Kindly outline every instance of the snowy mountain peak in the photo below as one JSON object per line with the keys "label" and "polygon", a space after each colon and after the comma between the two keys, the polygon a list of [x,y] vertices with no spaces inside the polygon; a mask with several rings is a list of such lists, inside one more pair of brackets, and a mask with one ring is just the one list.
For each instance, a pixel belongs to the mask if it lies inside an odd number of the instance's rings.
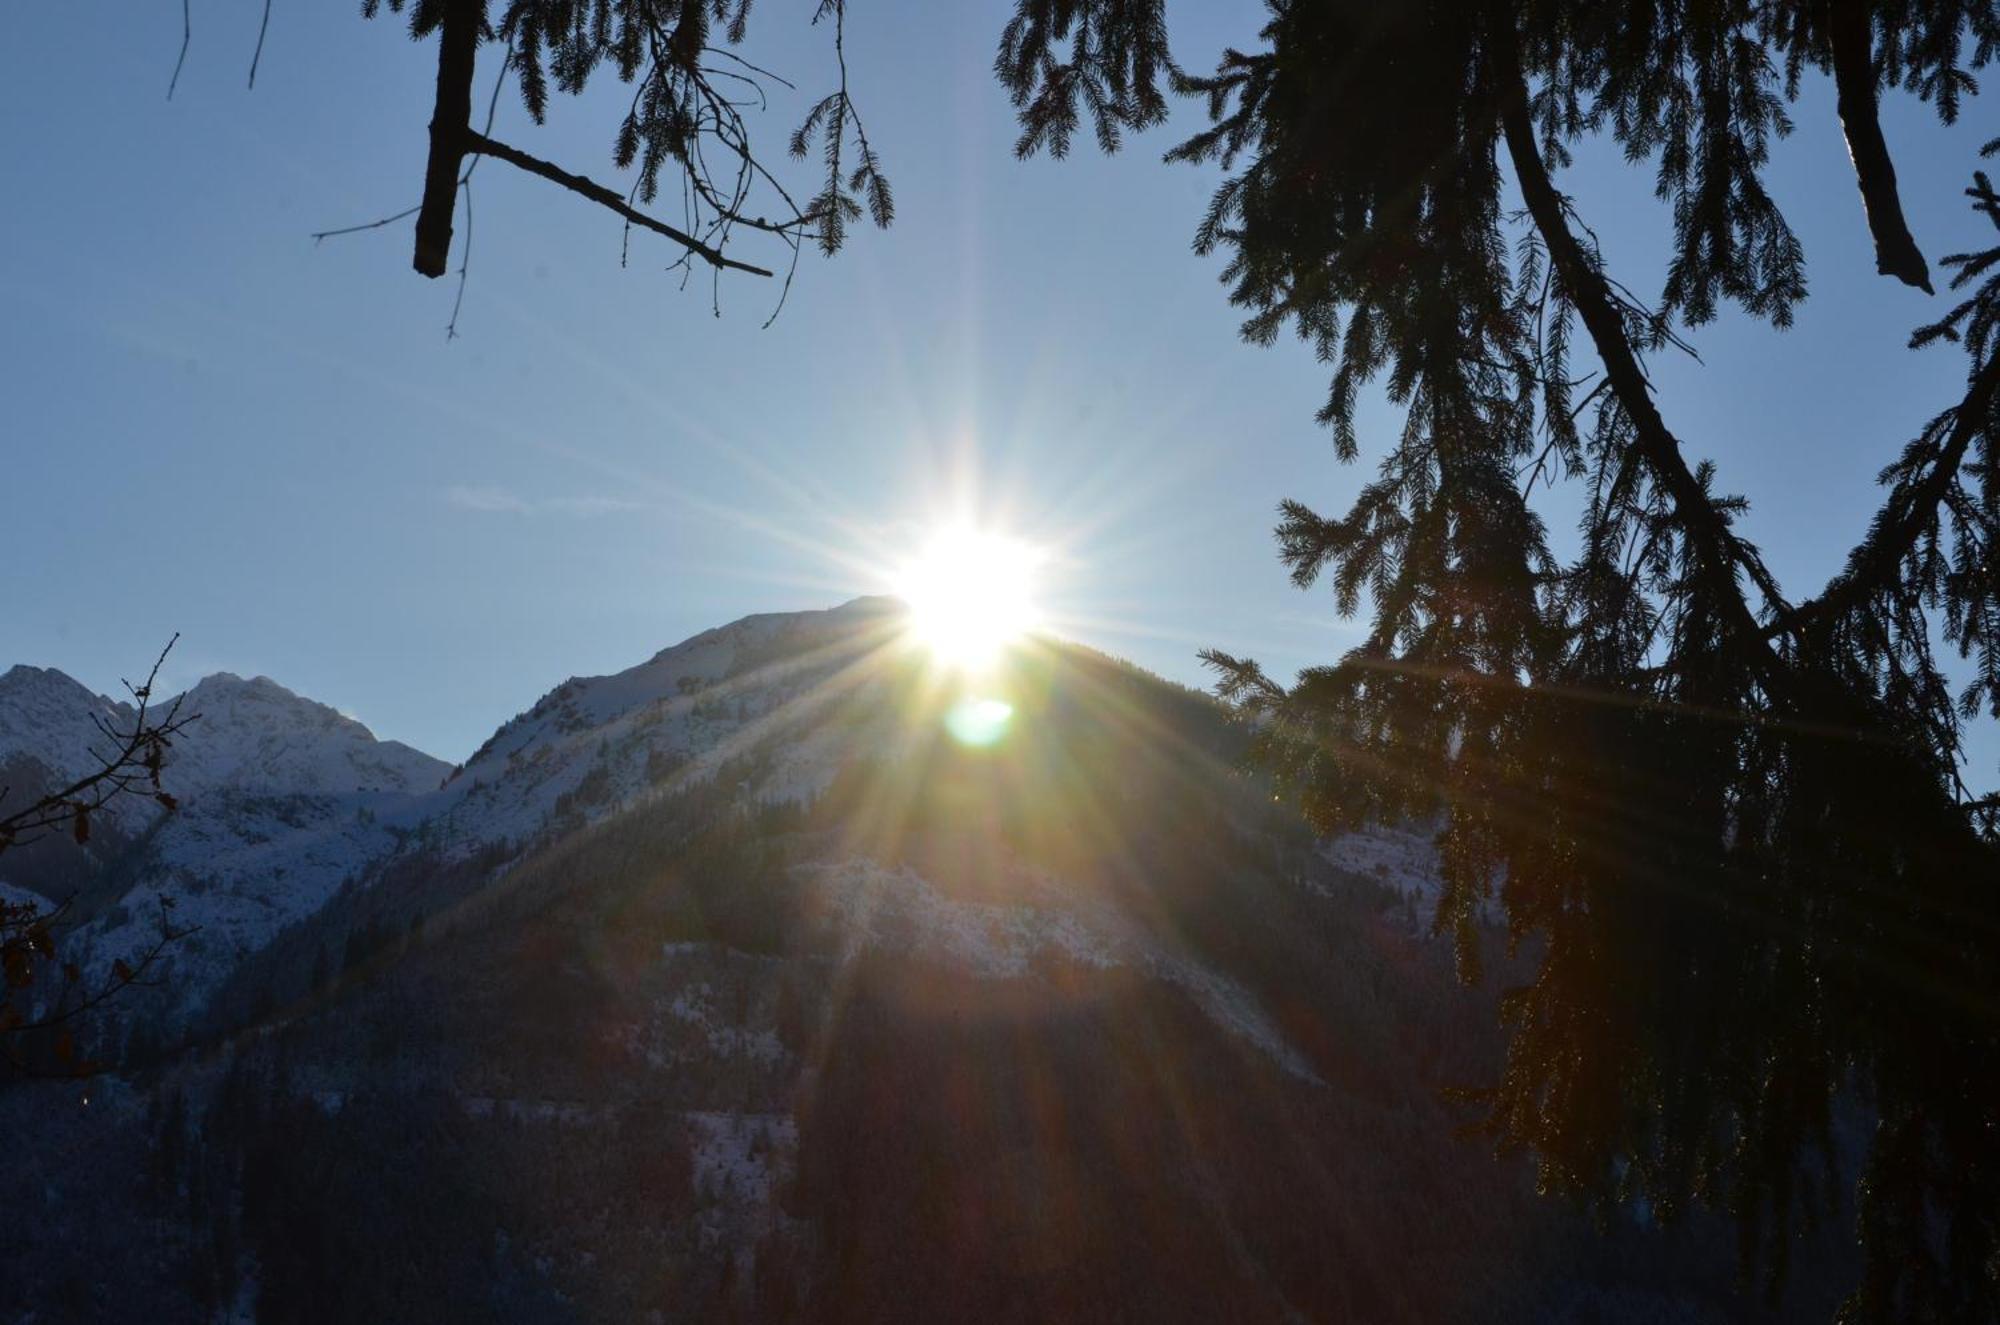
{"label": "snowy mountain peak", "polygon": [[507,758],[542,736],[600,727],[646,710],[688,699],[725,682],[780,671],[831,647],[864,647],[886,637],[888,619],[903,610],[899,600],[863,597],[831,609],[750,615],[663,649],[647,661],[617,673],[590,677],[573,677],[546,693],[531,709],[502,726],[468,762],[468,771]]}
{"label": "snowy mountain peak", "polygon": [[[893,640],[904,606],[896,599],[865,596],[831,609],[758,614],[698,634],[622,672],[570,679],[546,693],[533,707],[501,726],[452,779],[447,837],[462,851],[496,841],[525,841],[571,809],[590,818],[657,784],[678,769],[684,776],[701,775],[757,740],[773,738],[803,718],[822,682]],[[802,774],[801,789],[823,780],[825,769]]]}
{"label": "snowy mountain peak", "polygon": [[57,775],[76,776],[92,762],[92,751],[106,744],[97,723],[116,725],[130,719],[130,707],[97,694],[59,669],[17,665],[0,674],[0,762],[20,755],[37,760]]}
{"label": "snowy mountain peak", "polygon": [[[449,766],[400,742],[378,740],[364,725],[323,704],[298,695],[268,677],[243,678],[224,672],[210,675],[180,697],[160,700],[157,712],[166,712],[178,702],[181,717],[198,716],[175,741],[167,761],[175,793],[183,798],[226,786],[263,794],[339,794],[361,791],[413,793],[434,788]],[[128,727],[134,716],[133,706],[96,693],[58,669],[15,664],[0,675],[0,760],[30,759],[56,776],[75,777],[90,769],[110,745],[102,729]]]}
{"label": "snowy mountain peak", "polygon": [[[636,808],[672,806],[686,792],[757,813],[782,804],[803,815],[834,795],[843,771],[958,765],[909,763],[936,757],[936,686],[904,639],[904,603],[872,596],[823,610],[758,614],[700,633],[618,673],[568,679],[507,723],[458,771],[401,743],[379,740],[361,723],[263,676],[209,675],[180,698],[180,715],[194,719],[170,751],[163,781],[182,809],[167,815],[147,797],[129,798],[132,819],[80,870],[12,857],[9,881],[53,898],[96,889],[74,952],[87,970],[132,957],[150,941],[160,898],[173,898],[176,921],[199,930],[175,948],[171,996],[155,1009],[167,1024],[184,1024],[252,953],[324,910],[346,884],[365,892],[390,877],[391,861],[455,870],[505,856],[520,859],[588,825],[614,824]],[[1028,863],[983,846],[969,878],[938,836],[978,777],[968,763],[951,776],[975,780],[924,802],[929,828],[908,840],[931,854],[921,875],[909,861],[837,862],[796,875],[826,914],[846,916],[854,950],[916,946],[995,978],[1024,977],[1049,950],[1092,966],[1125,965],[1182,988],[1209,1017],[1295,1075],[1312,1076],[1282,1035],[1237,986],[1171,945],[1145,937],[1103,897],[1102,862],[1086,850]],[[1080,797],[1102,815],[1140,816],[1150,796],[1129,793],[1138,771],[1158,767],[1157,732],[1182,730],[1227,743],[1225,724],[1199,703],[1085,650],[1046,650],[1022,682],[1025,712],[1053,719],[1024,726],[1004,784],[1059,820]],[[95,730],[91,715],[131,716],[60,673],[19,667],[0,677],[0,736],[43,752],[44,763]],[[1326,863],[1353,874],[1379,862],[1329,855]],[[1153,856],[1141,874],[1180,868],[1172,852]],[[1133,817],[1130,856],[1155,826]],[[1128,788],[1099,802],[1101,786]],[[1154,716],[1134,724],[1131,705]]]}
{"label": "snowy mountain peak", "polygon": [[80,683],[58,669],[38,667],[28,664],[15,664],[0,673],[0,696],[11,696],[46,689],[83,689]]}
{"label": "snowy mountain peak", "polygon": [[814,648],[885,630],[889,622],[907,611],[899,599],[883,597],[860,597],[830,609],[754,614],[704,632],[662,650],[646,662],[611,676],[583,679],[569,684],[591,689],[599,722],[635,705],[688,692],[696,685],[712,684],[747,672],[758,663],[809,652]]}
{"label": "snowy mountain peak", "polygon": [[[151,941],[160,896],[175,898],[177,922],[197,931],[175,949],[174,1001],[190,1008],[247,953],[262,947],[279,928],[318,910],[343,882],[396,848],[448,771],[448,765],[398,742],[377,740],[365,725],[267,678],[216,673],[155,710],[188,720],[168,750],[161,783],[179,806],[174,813],[144,794],[117,798],[107,809],[86,852],[78,854],[65,839],[51,839],[7,857],[8,883],[53,901],[82,895],[73,959],[93,970],[133,957]],[[135,714],[55,671],[17,667],[0,676],[0,782],[30,797],[88,770],[111,745],[97,724],[127,729]]]}
{"label": "snowy mountain peak", "polygon": [[333,795],[360,792],[418,793],[434,787],[449,770],[447,764],[399,742],[378,740],[366,726],[325,704],[300,696],[267,677],[243,678],[224,671],[205,678],[181,698],[183,715],[198,715],[171,753],[168,768],[179,796],[221,787],[292,794]]}

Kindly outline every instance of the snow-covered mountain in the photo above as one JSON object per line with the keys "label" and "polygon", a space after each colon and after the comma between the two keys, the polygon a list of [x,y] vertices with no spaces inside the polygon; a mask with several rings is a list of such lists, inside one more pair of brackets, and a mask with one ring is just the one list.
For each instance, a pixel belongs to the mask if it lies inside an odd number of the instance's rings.
{"label": "snow-covered mountain", "polygon": [[433,790],[449,770],[443,762],[397,741],[377,739],[364,725],[328,706],[297,695],[266,676],[246,680],[227,672],[209,676],[181,697],[182,711],[199,717],[170,755],[167,771],[183,799],[198,799],[218,789],[249,789],[310,797],[379,793],[409,797]]}
{"label": "snow-covered mountain", "polygon": [[[94,752],[109,750],[115,743],[108,733],[130,727],[132,707],[94,693],[59,670],[17,665],[0,674],[0,811],[30,803],[77,781],[98,766]],[[91,839],[78,848],[65,835],[14,847],[0,861],[0,897],[17,903],[70,895],[105,872],[148,827],[161,808],[145,797],[119,797],[108,803],[93,821]]]}
{"label": "snow-covered mountain", "polygon": [[[7,789],[7,803],[24,802],[82,777],[96,765],[95,753],[111,746],[107,733],[130,725],[132,706],[95,693],[57,669],[17,665],[0,674],[0,788]],[[105,826],[136,830],[150,819],[155,806],[140,798],[118,800],[105,807]]]}
{"label": "snow-covered mountain", "polygon": [[[703,633],[616,675],[569,679],[503,726],[459,770],[396,741],[378,740],[365,726],[266,678],[216,674],[160,705],[194,717],[169,754],[163,781],[181,807],[171,815],[148,798],[116,800],[82,862],[65,842],[0,859],[0,881],[51,901],[72,900],[84,924],[69,955],[97,968],[146,948],[158,931],[160,898],[171,898],[175,925],[196,931],[175,945],[171,983],[183,1017],[240,961],[284,927],[314,914],[345,881],[364,881],[397,853],[421,849],[451,860],[533,840],[598,819],[639,796],[711,777],[722,765],[755,749],[774,751],[757,794],[801,800],[825,788],[841,756],[856,753],[825,716],[853,687],[841,675],[898,648],[897,602],[861,598],[833,610],[755,616]],[[58,670],[17,666],[0,678],[0,768],[17,796],[29,796],[88,771],[106,741],[100,728],[130,725],[132,708],[94,693]]]}
{"label": "snow-covered mountain", "polygon": [[[178,699],[182,714],[197,716],[171,750],[164,779],[182,808],[171,814],[144,797],[120,800],[81,861],[66,845],[0,860],[0,880],[51,899],[74,898],[83,924],[70,955],[100,968],[145,948],[158,932],[161,898],[171,899],[174,924],[195,930],[173,949],[174,1022],[195,1011],[240,962],[281,930],[313,916],[344,883],[368,884],[396,859],[417,853],[446,862],[524,848],[732,769],[737,796],[756,802],[810,802],[857,760],[910,761],[932,740],[941,697],[923,684],[895,599],[862,598],[830,610],[757,615],[702,633],[618,674],[567,679],[498,730],[457,770],[263,677],[209,676]],[[20,795],[86,771],[104,740],[100,725],[130,724],[131,707],[96,694],[57,670],[18,666],[0,677],[0,766]],[[1425,842],[1391,830],[1330,844],[1326,860],[1428,902],[1435,891]],[[870,933],[897,907],[937,920],[922,887],[895,885],[867,889]],[[872,874],[854,859],[827,860],[817,876],[836,913],[854,904],[835,893]],[[1091,941],[1102,951],[1138,952],[1131,941],[1099,923]],[[1081,933],[1086,920],[1067,914],[1026,920]],[[1044,702],[1088,707],[1088,695],[1058,695]],[[1153,952],[1144,962],[1179,971],[1172,959]],[[962,916],[935,932],[963,934]],[[1205,977],[1180,971],[1192,989]]]}
{"label": "snow-covered mountain", "polygon": [[[185,810],[219,813],[232,798],[323,798],[379,796],[410,800],[439,786],[449,766],[399,742],[377,740],[365,726],[264,677],[248,679],[218,672],[180,696],[160,700],[155,715],[177,707],[182,717],[198,717],[168,751],[163,778]],[[131,726],[134,706],[98,695],[57,669],[17,665],[0,675],[0,767],[12,769],[10,804],[91,772],[114,745],[111,734]],[[161,805],[142,795],[111,800],[100,817],[135,837],[171,817]],[[20,878],[15,885],[33,887],[33,878]]]}
{"label": "snow-covered mountain", "polygon": [[[896,604],[867,598],[828,611],[749,616],[612,675],[564,681],[453,770],[265,680],[209,677],[186,698],[200,716],[166,769],[180,812],[152,810],[79,892],[91,918],[76,941],[99,964],[143,941],[155,897],[200,932],[176,947],[163,988],[126,999],[128,1079],[92,1083],[83,1122],[73,1096],[0,1091],[0,1123],[28,1157],[0,1231],[30,1271],[17,1290],[27,1316],[215,1320],[252,1301],[262,1319],[945,1319],[1023,1319],[1736,1320],[1727,1256],[1685,1239],[1672,1253],[1574,1240],[1518,1170],[1452,1138],[1463,1119],[1437,1090],[1490,1075],[1497,1059],[1493,1002],[1454,986],[1449,950],[1416,937],[1396,896],[1428,903],[1435,864],[1420,829],[1320,842],[1235,766],[1245,735],[1212,700],[1081,647],[1043,640],[979,684],[940,676],[907,640]],[[116,706],[56,673],[16,669],[0,687],[0,750],[53,767],[87,754],[89,716]],[[964,740],[951,720],[967,702],[1004,714],[997,739]]]}
{"label": "snow-covered mountain", "polygon": [[[169,749],[162,778],[180,807],[172,813],[146,796],[114,800],[93,833],[83,869],[66,840],[0,857],[0,878],[53,904],[68,900],[82,925],[67,956],[93,969],[143,950],[159,932],[161,897],[173,899],[173,925],[193,931],[174,948],[171,986],[181,1007],[192,1009],[243,956],[263,946],[278,929],[315,912],[340,884],[396,848],[424,814],[450,766],[398,742],[377,740],[365,726],[269,680],[219,673],[162,704],[194,718]],[[57,670],[16,667],[0,678],[0,752],[14,770],[42,770],[40,778],[8,779],[16,797],[25,797],[88,771],[108,743],[93,718],[115,728],[132,722],[132,708],[97,695]]]}
{"label": "snow-covered mountain", "polygon": [[783,748],[758,792],[767,796],[806,798],[825,788],[840,755],[855,753],[850,739],[836,752],[829,715],[841,709],[856,687],[876,677],[885,658],[901,650],[899,602],[865,597],[831,610],[755,615],[696,636],[616,675],[569,679],[543,696],[531,709],[502,725],[454,775],[433,810],[433,830],[448,853],[461,854],[501,841],[526,842],[562,816],[581,823],[654,788],[711,777],[722,764],[759,746]]}
{"label": "snow-covered mountain", "polygon": [[91,758],[91,751],[103,744],[102,734],[93,719],[114,724],[128,720],[131,706],[94,693],[58,669],[15,664],[0,675],[0,759],[28,756],[44,762],[53,770],[71,774],[83,772]]}

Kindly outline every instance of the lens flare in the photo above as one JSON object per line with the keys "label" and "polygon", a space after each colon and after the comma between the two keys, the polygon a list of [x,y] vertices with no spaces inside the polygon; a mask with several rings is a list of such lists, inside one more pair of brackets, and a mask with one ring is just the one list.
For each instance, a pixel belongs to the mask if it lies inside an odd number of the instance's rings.
{"label": "lens flare", "polygon": [[967,698],[956,703],[946,712],[945,725],[950,735],[961,744],[974,747],[984,747],[994,744],[1005,735],[1014,712],[1013,706],[1005,701],[989,698]]}
{"label": "lens flare", "polygon": [[910,633],[942,665],[975,672],[990,667],[1015,642],[1037,627],[1040,617],[1033,595],[1034,576],[1041,558],[1035,550],[1018,541],[964,526],[939,531],[897,578],[894,589],[910,608]]}

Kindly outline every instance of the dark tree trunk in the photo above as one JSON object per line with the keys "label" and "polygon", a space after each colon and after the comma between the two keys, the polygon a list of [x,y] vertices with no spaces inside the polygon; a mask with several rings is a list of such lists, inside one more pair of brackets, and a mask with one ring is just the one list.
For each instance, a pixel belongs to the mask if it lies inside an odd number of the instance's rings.
{"label": "dark tree trunk", "polygon": [[476,48],[484,22],[484,0],[446,0],[441,28],[438,75],[424,192],[416,224],[414,267],[420,274],[435,278],[446,273],[452,237],[455,202],[463,160],[470,145],[473,82]]}

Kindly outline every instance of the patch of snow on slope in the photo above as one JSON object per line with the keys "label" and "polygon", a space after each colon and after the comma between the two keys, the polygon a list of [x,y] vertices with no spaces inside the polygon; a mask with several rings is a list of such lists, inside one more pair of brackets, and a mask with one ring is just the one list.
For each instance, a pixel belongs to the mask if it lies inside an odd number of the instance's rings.
{"label": "patch of snow on slope", "polygon": [[774,1199],[780,1182],[794,1170],[798,1146],[797,1124],[789,1115],[778,1113],[690,1112],[683,1115],[687,1127],[695,1188],[702,1198],[701,1223],[703,1240],[710,1243],[725,1239],[738,1242],[787,1222]]}
{"label": "patch of snow on slope", "polygon": [[32,905],[44,913],[50,910],[54,904],[51,900],[32,890],[16,886],[0,880],[0,905],[16,906],[25,905]]}
{"label": "patch of snow on slope", "polygon": [[131,961],[156,938],[160,898],[172,898],[174,926],[194,931],[170,947],[171,991],[180,1007],[195,1008],[242,958],[266,945],[278,930],[319,910],[346,880],[395,849],[400,841],[390,823],[395,808],[378,795],[353,794],[343,797],[252,796],[223,791],[163,821],[149,842],[133,883],[115,908],[78,931],[79,955],[86,965],[103,966],[120,957]]}
{"label": "patch of snow on slope", "polygon": [[1026,975],[1037,952],[1052,948],[1083,964],[1105,967],[1124,964],[1106,935],[1093,930],[1076,915],[1022,904],[1007,906],[949,899],[907,866],[892,870],[871,859],[856,858],[826,866],[807,866],[832,906],[845,958],[872,946],[905,945],[935,953],[983,978],[1013,978]]}
{"label": "patch of snow on slope", "polygon": [[1150,962],[1156,973],[1185,990],[1210,1018],[1225,1029],[1256,1046],[1290,1074],[1319,1084],[1320,1078],[1266,1016],[1252,995],[1240,985],[1210,968],[1185,959],[1156,953]]}
{"label": "patch of snow on slope", "polygon": [[1051,878],[1028,884],[1030,894],[1049,905],[974,903],[949,898],[908,867],[892,869],[868,858],[855,858],[828,865],[802,867],[829,901],[845,960],[871,947],[926,952],[988,979],[1024,978],[1038,952],[1054,949],[1081,963],[1102,968],[1131,965],[1183,989],[1217,1025],[1259,1048],[1289,1073],[1310,1081],[1319,1078],[1271,1022],[1246,988],[1183,954],[1167,951],[1113,912],[1061,904],[1066,891]]}
{"label": "patch of snow on slope", "polygon": [[1415,903],[1425,923],[1434,912],[1442,890],[1433,829],[1406,825],[1392,828],[1376,827],[1330,839],[1321,845],[1322,857],[1339,870],[1373,879]]}
{"label": "patch of snow on slope", "polygon": [[821,726],[807,732],[798,740],[785,742],[779,750],[772,769],[756,789],[757,799],[769,803],[810,803],[831,785],[842,763],[853,752],[842,732]]}
{"label": "patch of snow on slope", "polygon": [[774,1063],[782,1059],[786,1051],[774,1031],[767,1029],[751,1031],[732,1023],[721,1015],[716,1005],[716,992],[710,984],[702,980],[681,988],[667,1010],[671,1016],[691,1027],[704,1037],[710,1054],[723,1057],[747,1057],[760,1062]]}
{"label": "patch of snow on slope", "polygon": [[[1429,934],[1444,891],[1433,827],[1405,823],[1395,828],[1374,827],[1325,841],[1320,846],[1321,857],[1337,869],[1370,878],[1392,889],[1412,907],[1418,933]],[[1498,898],[1498,889],[1505,876],[1503,867],[1492,879],[1493,892],[1477,904],[1476,916],[1481,923],[1491,925],[1504,923],[1504,908]]]}

